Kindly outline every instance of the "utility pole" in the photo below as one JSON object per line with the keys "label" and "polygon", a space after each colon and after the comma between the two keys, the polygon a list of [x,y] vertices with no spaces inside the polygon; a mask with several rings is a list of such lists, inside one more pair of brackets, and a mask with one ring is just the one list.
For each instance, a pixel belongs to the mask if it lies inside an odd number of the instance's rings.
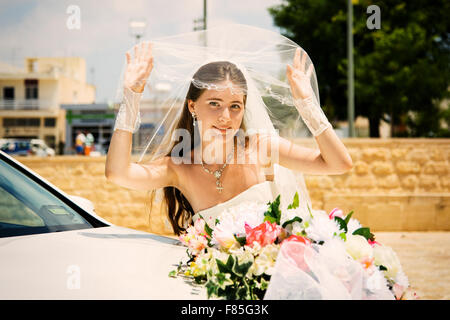
{"label": "utility pole", "polygon": [[[194,31],[202,30],[206,30],[207,28],[207,0],[203,0],[203,17],[194,20]],[[206,48],[207,44],[207,40],[206,37],[202,40],[204,40],[204,45]]]}
{"label": "utility pole", "polygon": [[352,0],[347,0],[348,2],[347,28],[347,48],[348,66],[347,70],[348,94],[348,102],[347,106],[348,112],[348,130],[349,128],[348,137],[355,137],[354,118],[354,72],[353,49],[353,7]]}

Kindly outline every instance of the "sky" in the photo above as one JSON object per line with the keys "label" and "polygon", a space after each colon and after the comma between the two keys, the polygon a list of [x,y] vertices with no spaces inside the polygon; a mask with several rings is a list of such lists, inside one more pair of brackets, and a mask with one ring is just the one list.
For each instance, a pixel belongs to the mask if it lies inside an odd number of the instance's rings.
{"label": "sky", "polygon": [[[134,45],[135,39],[129,34],[129,19],[144,18],[147,22],[144,40],[194,31],[194,20],[203,17],[203,0],[98,0],[94,1],[56,0],[16,0],[12,1],[0,0],[0,61],[22,67],[24,58],[35,56],[59,57],[64,56],[79,56],[86,60],[88,82],[96,85],[96,102],[101,103],[111,101],[114,97],[126,51]],[[282,0],[207,0],[208,28],[228,23],[246,24],[279,32],[266,8],[282,3]],[[67,22],[74,13],[67,8],[74,5],[79,8],[80,18],[80,28],[67,28]]]}

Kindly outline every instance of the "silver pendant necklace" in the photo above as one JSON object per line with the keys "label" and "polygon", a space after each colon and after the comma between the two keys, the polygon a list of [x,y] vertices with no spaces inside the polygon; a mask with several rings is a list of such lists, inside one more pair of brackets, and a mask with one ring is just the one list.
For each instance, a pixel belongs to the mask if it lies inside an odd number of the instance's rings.
{"label": "silver pendant necklace", "polygon": [[227,165],[231,157],[234,153],[234,143],[233,146],[232,150],[228,156],[227,155],[227,159],[224,164],[220,169],[216,170],[213,172],[204,166],[203,159],[201,161],[202,169],[203,167],[204,171],[208,173],[213,175],[216,179],[216,189],[217,189],[219,193],[221,193],[223,189],[222,182],[220,181],[223,171]]}

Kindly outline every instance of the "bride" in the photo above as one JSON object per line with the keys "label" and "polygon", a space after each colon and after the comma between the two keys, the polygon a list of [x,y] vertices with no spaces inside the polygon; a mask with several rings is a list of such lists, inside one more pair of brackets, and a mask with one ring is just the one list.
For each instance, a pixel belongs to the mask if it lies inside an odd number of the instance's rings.
{"label": "bride", "polygon": [[[245,224],[246,241],[251,241],[253,231],[260,232],[258,224],[250,226],[260,216],[256,212],[265,214],[263,226],[269,223],[273,211],[286,213],[279,225],[298,224],[294,237],[297,242],[277,243],[280,251],[275,258],[259,257],[264,261],[274,262],[264,299],[390,299],[402,297],[409,284],[392,249],[378,244],[368,228],[364,228],[349,214],[345,217],[335,209],[329,214],[322,210],[313,210],[302,174],[339,175],[352,169],[352,160],[346,148],[336,134],[321,108],[314,66],[305,51],[292,41],[276,33],[248,26],[232,24],[200,31],[142,42],[127,53],[117,97],[120,103],[107,156],[105,173],[108,180],[126,188],[152,191],[151,203],[162,200],[161,211],[165,213],[174,233],[182,239],[189,238],[192,230],[220,234],[224,224],[238,218],[241,228]],[[312,134],[319,149],[307,148],[294,142],[305,127]],[[140,119],[161,111],[163,116],[149,136]],[[132,148],[141,151],[139,162],[130,161]],[[139,106],[145,93],[152,109]],[[241,231],[232,232],[232,243],[238,243]],[[252,211],[252,207],[264,208],[266,212]],[[268,203],[276,203],[274,207],[267,208]],[[301,237],[306,234],[313,242]]]}
{"label": "bride", "polygon": [[[334,131],[320,106],[313,64],[304,50],[283,38],[285,48],[272,50],[280,47],[280,43],[264,36],[259,29],[248,28],[245,45],[255,47],[253,52],[243,50],[243,41],[235,40],[244,37],[241,33],[243,26],[225,29],[218,28],[202,32],[202,36],[208,39],[208,47],[188,44],[198,32],[160,40],[142,42],[126,53],[126,63],[120,88],[122,101],[117,117],[106,160],[105,174],[108,180],[125,188],[153,191],[152,201],[157,190],[163,189],[168,218],[175,234],[179,235],[201,215],[209,221],[213,220],[224,208],[246,200],[263,202],[272,201],[277,194],[281,194],[281,201],[286,205],[295,191],[299,191],[305,204],[310,204],[302,174],[336,175],[348,172],[352,167],[352,160],[346,148]],[[151,161],[131,163],[132,137],[139,129],[141,121],[140,101],[146,87],[151,91],[155,85],[150,85],[154,70],[156,80],[177,83],[186,86],[164,102],[171,108],[159,127],[169,128],[161,140],[156,133],[144,148],[143,155],[151,154]],[[292,112],[279,115],[282,108],[296,110],[317,142],[319,149],[312,149],[301,146],[274,130],[276,124],[278,130],[292,121]],[[286,54],[292,57],[292,65],[284,64],[288,86],[273,77],[275,62],[269,60],[273,54]],[[168,55],[182,57],[182,64],[169,63]],[[274,99],[262,101],[261,87],[265,88],[266,96]],[[226,41],[225,33],[231,34],[236,31],[232,42]],[[183,102],[178,110],[173,106],[179,99]],[[226,48],[231,42],[238,50]],[[267,106],[271,103],[275,106],[271,111]],[[268,70],[265,74],[259,70]]]}

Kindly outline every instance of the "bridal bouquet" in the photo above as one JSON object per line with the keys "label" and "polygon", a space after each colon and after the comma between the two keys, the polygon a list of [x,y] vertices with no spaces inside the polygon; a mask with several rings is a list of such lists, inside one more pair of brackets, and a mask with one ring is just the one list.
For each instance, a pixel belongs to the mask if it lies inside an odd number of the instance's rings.
{"label": "bridal bouquet", "polygon": [[321,210],[301,210],[297,192],[292,202],[285,211],[280,210],[280,196],[264,205],[253,202],[245,202],[227,209],[214,221],[205,221],[202,216],[178,238],[187,248],[188,261],[184,263],[180,262],[177,268],[168,274],[173,277],[182,274],[191,278],[197,283],[205,285],[208,297],[231,299],[404,299],[415,298],[395,252],[389,247],[378,243],[368,228],[362,227],[358,221],[352,217],[353,211],[346,215],[338,207],[327,213]]}

